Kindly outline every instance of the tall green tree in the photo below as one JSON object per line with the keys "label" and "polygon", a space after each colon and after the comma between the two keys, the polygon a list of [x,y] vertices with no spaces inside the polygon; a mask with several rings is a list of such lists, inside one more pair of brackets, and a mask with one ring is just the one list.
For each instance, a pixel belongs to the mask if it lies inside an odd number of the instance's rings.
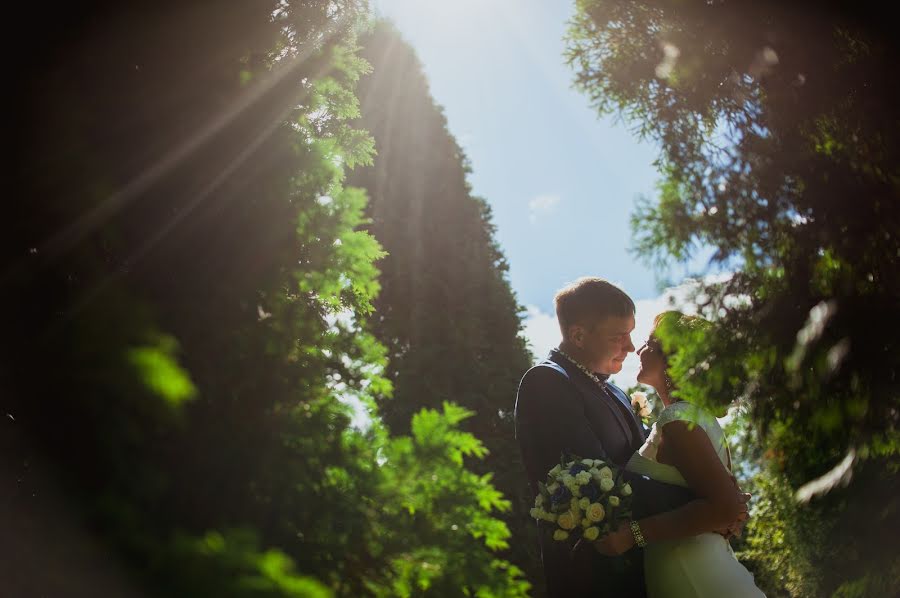
{"label": "tall green tree", "polygon": [[[638,251],[652,261],[686,260],[697,247],[714,247],[713,262],[735,273],[727,282],[708,286],[696,299],[703,313],[715,321],[713,328],[669,341],[678,354],[672,363],[684,397],[718,408],[739,397],[748,404],[752,435],[768,477],[759,480],[766,515],[751,525],[753,547],[777,596],[786,590],[776,585],[804,570],[805,582],[789,584],[791,595],[896,595],[900,550],[888,531],[897,527],[898,378],[900,286],[894,273],[900,263],[900,151],[896,110],[900,89],[893,71],[897,56],[884,8],[878,4],[579,0],[569,36],[568,58],[576,73],[576,82],[600,112],[621,114],[637,133],[661,145],[659,197],[645,202],[633,217]],[[805,562],[761,558],[791,550]]]}
{"label": "tall green tree", "polygon": [[490,453],[477,470],[493,476],[494,483],[514,504],[505,519],[514,533],[510,558],[536,579],[540,569],[533,522],[527,514],[535,497],[530,496],[514,435],[513,412],[517,383],[532,361],[522,339],[518,305],[506,279],[507,264],[495,240],[490,210],[484,199],[474,196],[467,177],[471,169],[462,149],[448,130],[446,118],[429,93],[427,80],[412,49],[389,24],[380,23],[362,41],[362,55],[373,65],[373,72],[360,80],[361,126],[373,133],[377,153],[372,166],[354,170],[351,181],[369,191],[370,231],[389,254],[380,262],[382,290],[377,300],[372,332],[388,347],[386,375],[394,385],[394,396],[378,404],[385,422],[393,433],[407,433],[411,415],[423,407],[435,407],[450,400],[476,413],[463,427],[482,441]]}
{"label": "tall green tree", "polygon": [[[42,474],[58,480],[75,521],[91,532],[140,593],[170,596],[296,596],[523,595],[527,587],[516,570],[495,556],[509,537],[505,525],[491,515],[508,505],[486,479],[464,468],[463,459],[484,456],[482,444],[457,428],[469,413],[451,404],[412,416],[408,436],[387,437],[377,417],[366,433],[351,428],[348,397],[367,402],[390,393],[390,382],[381,375],[387,352],[365,328],[378,287],[375,261],[384,254],[365,227],[365,193],[344,185],[344,168],[371,160],[371,137],[349,122],[359,114],[353,85],[367,66],[356,54],[353,31],[368,14],[362,1],[247,1],[219,5],[207,2],[82,2],[22,23],[24,32],[40,40],[26,63],[16,65],[16,176],[2,248],[2,323],[5,335],[0,366],[4,427],[17,433],[2,434],[4,479],[17,479],[21,489],[2,507],[31,520],[40,507],[30,463],[44,463]],[[73,554],[79,547],[57,546],[43,554],[4,552],[5,579],[22,595],[89,595],[103,585],[90,569],[60,578],[49,554]]]}

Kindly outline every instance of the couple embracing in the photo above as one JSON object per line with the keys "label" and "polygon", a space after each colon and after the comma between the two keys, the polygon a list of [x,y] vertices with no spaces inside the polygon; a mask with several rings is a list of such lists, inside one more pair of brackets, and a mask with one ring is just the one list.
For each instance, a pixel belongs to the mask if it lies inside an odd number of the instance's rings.
{"label": "couple embracing", "polygon": [[[635,415],[627,395],[607,379],[620,371],[627,354],[636,351],[630,336],[635,326],[635,303],[621,289],[600,278],[583,278],[556,293],[555,307],[563,338],[558,348],[524,375],[518,391],[515,416],[517,438],[533,493],[564,454],[593,459],[602,459],[627,471],[644,506],[635,509],[632,520],[591,544],[583,542],[574,550],[540,532],[541,553],[550,598],[615,597],[684,598],[741,597],[764,598],[749,572],[735,559],[727,538],[740,531],[747,516],[747,495],[740,491],[731,474],[730,454],[721,427],[713,416],[672,396],[673,385],[667,373],[666,353],[653,333],[637,351],[642,364],[637,380],[654,387],[665,407],[648,435]],[[673,319],[672,325],[683,325],[686,319],[673,311],[658,315],[654,330],[661,320]]]}

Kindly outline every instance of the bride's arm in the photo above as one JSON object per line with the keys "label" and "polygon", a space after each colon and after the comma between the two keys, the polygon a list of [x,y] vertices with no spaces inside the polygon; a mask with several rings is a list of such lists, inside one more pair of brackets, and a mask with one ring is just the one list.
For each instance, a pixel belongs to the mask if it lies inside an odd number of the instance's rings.
{"label": "bride's arm", "polygon": [[722,463],[705,431],[698,425],[691,426],[683,421],[672,421],[662,428],[663,442],[668,460],[678,469],[698,498],[678,509],[638,521],[647,542],[691,536],[727,527],[737,519],[742,510],[742,505],[729,472]]}
{"label": "bride's arm", "polygon": [[[720,460],[705,431],[699,426],[691,426],[682,421],[673,421],[662,427],[663,441],[667,455],[672,465],[676,466],[698,498],[676,509],[639,520],[639,525],[645,540],[649,543],[693,536],[726,528],[737,521],[745,509],[731,476]],[[597,547],[603,554],[619,554],[631,548],[635,543],[630,529],[626,524],[599,541]]]}

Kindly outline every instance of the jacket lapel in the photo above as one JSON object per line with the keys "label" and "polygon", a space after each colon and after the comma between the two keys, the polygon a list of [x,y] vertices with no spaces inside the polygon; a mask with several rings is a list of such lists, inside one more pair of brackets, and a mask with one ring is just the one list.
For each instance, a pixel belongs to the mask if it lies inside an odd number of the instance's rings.
{"label": "jacket lapel", "polygon": [[632,431],[638,439],[638,448],[645,441],[645,436],[642,425],[639,421],[632,408],[630,400],[624,392],[614,385],[608,383],[606,386],[609,394],[615,397],[624,408],[628,415],[626,418],[631,426]]}
{"label": "jacket lapel", "polygon": [[610,395],[622,405],[628,412],[632,412],[632,407],[630,402],[627,398],[624,392],[610,384],[607,384],[607,388]]}
{"label": "jacket lapel", "polygon": [[562,367],[570,379],[589,402],[603,401],[612,413],[614,418],[620,427],[630,446],[636,444],[633,431],[624,417],[619,406],[614,403],[618,400],[610,388],[606,393],[593,381],[588,378],[578,369],[570,366],[564,358],[554,359],[554,353],[547,360],[558,368]]}

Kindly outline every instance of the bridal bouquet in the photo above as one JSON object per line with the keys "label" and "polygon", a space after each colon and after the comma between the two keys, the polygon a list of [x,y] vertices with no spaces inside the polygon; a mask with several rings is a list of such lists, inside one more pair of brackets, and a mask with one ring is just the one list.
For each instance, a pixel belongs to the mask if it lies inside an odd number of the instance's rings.
{"label": "bridal bouquet", "polygon": [[599,459],[575,459],[568,462],[564,460],[548,472],[546,484],[539,484],[539,493],[535,499],[535,505],[530,512],[532,517],[555,524],[553,540],[573,542],[576,546],[582,539],[593,541],[617,528],[621,521],[630,518],[632,488],[622,478],[616,468]]}

